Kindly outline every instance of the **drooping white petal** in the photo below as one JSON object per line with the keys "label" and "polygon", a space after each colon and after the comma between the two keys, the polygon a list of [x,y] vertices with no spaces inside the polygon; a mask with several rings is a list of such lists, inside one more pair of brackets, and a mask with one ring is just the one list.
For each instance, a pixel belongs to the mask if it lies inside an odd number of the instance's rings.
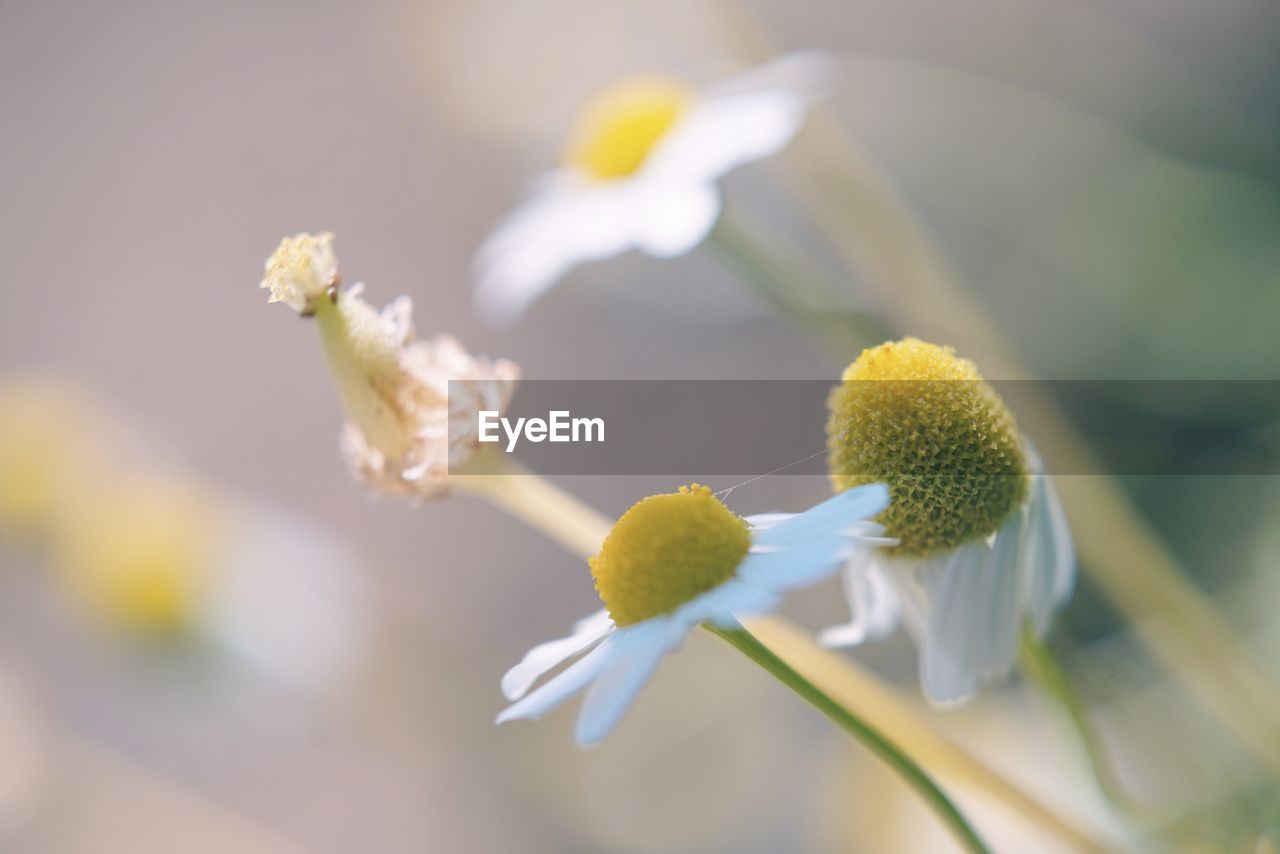
{"label": "drooping white petal", "polygon": [[988,544],[987,540],[961,545],[948,556],[922,566],[919,576],[927,594],[928,606],[922,648],[921,678],[928,696],[937,703],[962,700],[983,684],[1006,676],[1016,663],[1023,612],[1020,606],[1028,568],[1025,534],[1027,507],[1014,512]]}
{"label": "drooping white petal", "polygon": [[928,609],[921,651],[920,678],[925,695],[937,703],[955,702],[966,698],[978,689],[982,661],[981,638],[966,625],[980,605],[982,596],[987,592],[983,583],[983,567],[990,549],[984,541],[962,545],[946,555],[923,564],[920,577],[928,596]]}
{"label": "drooping white petal", "polygon": [[1048,475],[1036,475],[1029,511],[1028,554],[1027,604],[1037,637],[1046,634],[1053,616],[1070,598],[1074,590],[1076,574],[1076,561],[1074,545],[1061,503]]}
{"label": "drooping white petal", "polygon": [[808,100],[787,89],[771,89],[704,99],[693,106],[660,141],[643,166],[639,177],[698,183],[711,182],[742,164],[766,157],[784,147],[804,123]]}
{"label": "drooping white petal", "polygon": [[583,746],[594,744],[604,739],[618,724],[673,643],[678,646],[686,631],[666,617],[659,617],[617,630],[614,641],[616,649],[612,662],[589,689],[580,712],[576,730],[576,741]]}
{"label": "drooping white petal", "polygon": [[994,543],[987,553],[982,572],[981,585],[985,590],[976,603],[978,611],[970,616],[975,625],[971,630],[981,638],[975,644],[979,661],[979,676],[982,681],[998,680],[1009,674],[1016,664],[1023,618],[1020,603],[1025,586],[1023,577],[1026,564],[1026,530],[1028,509],[1023,507],[1013,513],[997,533]]}
{"label": "drooping white petal", "polygon": [[539,718],[584,688],[612,663],[614,652],[612,636],[607,636],[596,648],[538,688],[500,713],[496,720],[498,724],[513,720]]}
{"label": "drooping white petal", "polygon": [[521,661],[506,672],[501,681],[501,689],[505,698],[512,702],[525,695],[540,676],[581,652],[605,636],[614,626],[606,610],[602,610],[576,623],[570,636],[538,644],[528,651]]}
{"label": "drooping white petal", "polygon": [[807,511],[758,531],[753,538],[758,545],[784,547],[802,543],[814,537],[843,532],[859,521],[868,519],[882,512],[889,504],[889,490],[884,484],[875,483],[849,489],[819,504]]}
{"label": "drooping white petal", "polygon": [[847,624],[829,627],[820,634],[819,639],[822,644],[833,647],[852,646],[886,637],[896,629],[900,618],[899,598],[889,579],[876,563],[856,555],[846,564],[843,575],[844,587],[852,618]]}

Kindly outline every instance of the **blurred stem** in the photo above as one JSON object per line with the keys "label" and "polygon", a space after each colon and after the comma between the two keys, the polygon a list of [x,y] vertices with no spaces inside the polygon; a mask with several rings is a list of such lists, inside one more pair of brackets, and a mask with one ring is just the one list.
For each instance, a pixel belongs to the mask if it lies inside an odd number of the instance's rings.
{"label": "blurred stem", "polygon": [[749,631],[769,648],[838,701],[857,710],[864,720],[888,733],[910,750],[918,762],[940,777],[984,795],[1040,831],[1067,844],[1072,850],[1094,852],[1108,850],[1109,846],[1068,818],[1055,812],[940,733],[921,709],[906,699],[901,692],[871,672],[861,668],[855,660],[814,644],[809,633],[777,617],[760,617],[744,621]]}
{"label": "blurred stem", "polygon": [[[1234,635],[1211,602],[1187,577],[1173,556],[1111,477],[1099,473],[1059,479],[1060,492],[1078,538],[1082,567],[1113,604],[1128,618],[1147,649],[1229,730],[1280,777],[1280,687]],[[863,286],[871,289],[900,331],[953,347],[982,367],[989,379],[1010,380],[1033,378],[1010,341],[974,301],[871,156],[822,107],[813,108],[805,131],[778,158],[787,168],[790,185],[813,223]],[[1055,401],[1032,383],[1026,383],[1019,420],[1060,472],[1085,473],[1105,471],[1085,440],[1077,434]],[[778,54],[766,31],[743,4],[721,3],[719,7],[746,52],[760,60]]]}
{"label": "blurred stem", "polygon": [[815,310],[814,305],[833,305],[839,294],[832,286],[798,261],[757,239],[735,224],[726,210],[721,216],[704,245],[735,273],[738,279],[777,313],[797,328],[824,354],[845,364],[855,358],[868,341],[882,337],[883,328],[867,317],[853,313]]}
{"label": "blurred stem", "polygon": [[928,774],[880,732],[825,693],[793,669],[749,632],[741,628],[726,629],[707,624],[707,629],[727,642],[850,734],[901,776],[929,806],[962,846],[972,852],[985,852],[989,850],[961,813]]}
{"label": "blurred stem", "polygon": [[[1065,818],[1050,810],[938,732],[905,700],[854,661],[819,647],[809,634],[777,617],[752,619],[747,626],[758,642],[830,697],[893,739],[916,763],[979,792],[1048,835],[1068,843],[1076,851],[1099,851],[1104,847]],[[510,455],[484,448],[453,479],[456,489],[488,500],[585,560],[595,555],[612,526],[610,521],[566,492],[524,467]]]}
{"label": "blurred stem", "polygon": [[1060,706],[1079,738],[1101,792],[1113,807],[1129,818],[1138,821],[1146,821],[1152,818],[1150,811],[1130,798],[1116,773],[1107,749],[1086,708],[1071,682],[1069,675],[1053,653],[1035,634],[1029,622],[1023,629],[1020,647],[1020,671],[1052,702]]}
{"label": "blurred stem", "polygon": [[586,558],[596,554],[612,526],[609,521],[574,497],[525,467],[512,456],[489,448],[482,448],[468,461],[462,473],[453,476],[452,481],[459,490],[481,497],[560,544],[568,551]]}

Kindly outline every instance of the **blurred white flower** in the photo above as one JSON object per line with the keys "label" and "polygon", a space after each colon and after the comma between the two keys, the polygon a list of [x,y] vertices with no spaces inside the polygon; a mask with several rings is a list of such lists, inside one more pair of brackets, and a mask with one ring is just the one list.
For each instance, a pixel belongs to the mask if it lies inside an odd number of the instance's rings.
{"label": "blurred white flower", "polygon": [[542,177],[529,199],[506,218],[480,248],[475,259],[477,311],[490,322],[505,323],[518,319],[534,301],[576,265],[636,249],[659,258],[676,257],[693,249],[709,234],[721,211],[721,195],[715,181],[738,165],[770,155],[786,145],[802,125],[808,105],[821,94],[829,75],[826,57],[813,51],[788,55],[698,94],[677,80],[653,76],[629,78],[603,93],[584,110],[560,168]]}
{"label": "blurred white flower", "polygon": [[954,351],[910,338],[868,350],[844,372],[843,384],[832,393],[829,432],[832,480],[841,489],[873,479],[888,483],[894,502],[881,519],[889,536],[899,538],[897,547],[859,549],[850,559],[843,577],[852,617],[847,624],[825,629],[820,640],[830,646],[849,646],[885,637],[903,623],[920,647],[920,679],[925,696],[938,704],[964,700],[982,685],[1005,677],[1015,666],[1024,626],[1042,638],[1073,593],[1076,575],[1074,547],[1063,509],[1050,479],[1002,401],[969,361],[957,358]]}
{"label": "blurred white flower", "polygon": [[66,592],[98,621],[134,637],[159,642],[188,638],[220,653],[233,668],[274,685],[314,691],[334,683],[355,663],[368,631],[368,595],[356,563],[340,545],[313,524],[277,508],[234,500],[182,475],[139,471],[125,473],[95,485],[66,513],[54,543],[57,567]]}
{"label": "blurred white flower", "polygon": [[[605,609],[575,625],[571,636],[534,647],[501,680],[503,695],[515,702],[498,716],[497,722],[540,717],[590,685],[578,722],[576,740],[583,745],[599,742],[615,727],[664,656],[680,647],[689,632],[703,622],[734,629],[738,616],[757,616],[777,609],[785,591],[814,584],[834,574],[865,532],[876,532],[877,526],[864,522],[888,506],[888,490],[880,483],[853,488],[799,515],[739,518],[703,486],[694,485],[674,493],[651,496],[635,504],[620,518],[589,565]],[[533,692],[527,693],[539,677],[579,654],[581,658]]]}
{"label": "blurred white flower", "polygon": [[[402,295],[379,312],[361,298],[362,284],[341,292],[337,290],[338,270],[331,249],[332,234],[315,238],[305,235],[285,239],[267,263],[274,300],[278,284],[284,302],[306,289],[305,315],[315,316],[324,350],[347,417],[341,440],[341,451],[353,473],[375,491],[430,499],[447,493],[449,473],[456,473],[467,463],[478,444],[478,410],[504,410],[514,392],[520,369],[513,362],[469,355],[454,338],[442,335],[430,340],[415,341],[410,298]],[[324,256],[323,263],[311,259],[316,252]],[[289,290],[297,280],[306,284]]]}

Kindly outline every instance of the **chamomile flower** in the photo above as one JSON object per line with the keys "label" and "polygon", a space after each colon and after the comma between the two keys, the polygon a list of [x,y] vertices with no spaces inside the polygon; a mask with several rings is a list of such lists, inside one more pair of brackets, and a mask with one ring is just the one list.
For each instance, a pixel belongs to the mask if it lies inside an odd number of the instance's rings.
{"label": "chamomile flower", "polygon": [[247,674],[293,689],[316,690],[337,683],[360,657],[367,632],[367,594],[356,563],[342,545],[308,521],[273,506],[235,499],[210,489],[193,478],[168,473],[128,471],[93,485],[64,516],[52,546],[62,588],[86,615],[128,637],[152,641],[193,640]]}
{"label": "chamomile flower", "polygon": [[323,347],[348,420],[342,434],[341,449],[351,471],[375,491],[424,498],[440,497],[449,490],[449,474],[465,466],[478,444],[478,410],[503,410],[508,405],[520,371],[511,361],[471,356],[454,338],[444,335],[428,340],[416,340],[412,324],[412,304],[408,297],[401,296],[379,312],[361,298],[361,284],[340,292],[338,266],[332,250],[332,234],[287,237],[267,262],[262,287],[271,291],[271,301],[281,301],[317,322]]}
{"label": "chamomile flower", "polygon": [[[784,591],[810,585],[834,574],[865,532],[876,533],[878,527],[865,521],[888,506],[888,491],[882,484],[867,484],[848,490],[802,514],[755,519],[738,517],[706,487],[695,484],[673,493],[650,496],[633,505],[618,521],[589,565],[605,609],[575,624],[571,636],[536,646],[501,679],[502,692],[513,704],[499,715],[497,722],[540,717],[590,685],[578,721],[576,740],[583,745],[599,742],[614,728],[664,656],[678,649],[691,629],[706,621],[723,628],[736,627],[738,617],[766,614],[780,606]],[[537,679],[557,666],[581,655],[573,664],[529,694]]]}
{"label": "chamomile flower", "polygon": [[808,105],[820,94],[828,74],[825,57],[808,52],[789,55],[700,93],[678,80],[660,76],[639,76],[619,82],[589,103],[579,118],[559,168],[542,177],[530,197],[506,219],[482,245],[476,256],[476,305],[481,315],[496,323],[512,322],[574,266],[636,249],[655,257],[668,258],[686,254],[704,240],[719,217],[722,202],[716,181],[737,166],[773,154],[786,145],[802,125]]}
{"label": "chamomile flower", "polygon": [[1015,666],[1021,632],[1027,624],[1040,638],[1074,591],[1075,549],[1056,490],[1002,400],[970,361],[958,358],[951,349],[909,338],[867,350],[844,372],[842,384],[831,394],[828,430],[831,478],[838,491],[872,481],[887,483],[894,502],[877,518],[897,546],[856,551],[843,576],[852,616],[850,623],[825,630],[821,639],[829,645],[844,646],[884,637],[903,623],[920,647],[920,678],[925,695],[937,703],[963,700],[984,684],[1007,675]]}

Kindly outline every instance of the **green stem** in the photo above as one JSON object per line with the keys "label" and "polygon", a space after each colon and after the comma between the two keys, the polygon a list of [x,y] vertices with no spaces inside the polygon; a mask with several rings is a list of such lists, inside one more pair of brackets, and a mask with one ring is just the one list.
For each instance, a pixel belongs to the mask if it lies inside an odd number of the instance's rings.
{"label": "green stem", "polygon": [[1066,671],[1051,650],[1038,638],[1029,624],[1023,627],[1019,652],[1021,671],[1049,700],[1060,707],[1078,736],[1100,791],[1113,807],[1131,819],[1146,820],[1152,817],[1149,811],[1130,797],[1116,774],[1104,743]]}
{"label": "green stem", "polygon": [[754,294],[788,322],[797,327],[824,353],[846,363],[856,356],[870,339],[884,338],[884,328],[865,316],[843,311],[815,310],[814,305],[833,304],[839,297],[833,288],[795,260],[766,245],[735,224],[724,213],[704,244],[720,258]]}
{"label": "green stem", "polygon": [[897,772],[922,797],[961,845],[971,852],[989,852],[988,848],[955,805],[928,775],[895,745],[877,730],[852,713],[794,670],[744,628],[726,629],[706,624],[707,629],[737,649],[853,736]]}

